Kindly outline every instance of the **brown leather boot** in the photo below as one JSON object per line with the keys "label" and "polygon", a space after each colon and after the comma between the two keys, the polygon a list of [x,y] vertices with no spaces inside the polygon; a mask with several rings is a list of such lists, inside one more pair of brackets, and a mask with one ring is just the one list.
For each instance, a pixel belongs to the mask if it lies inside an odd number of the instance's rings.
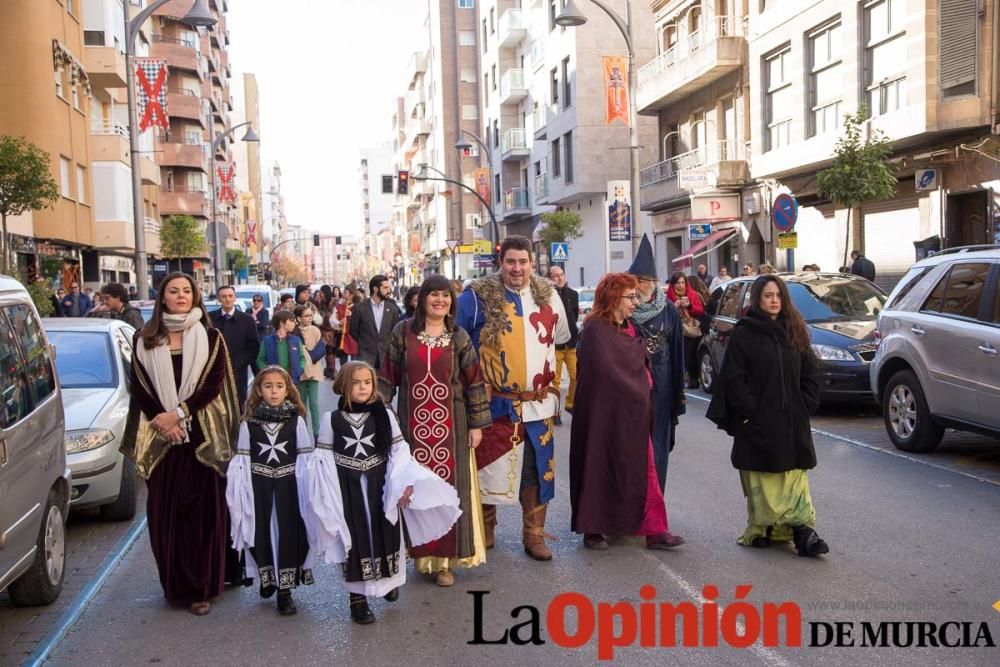
{"label": "brown leather boot", "polygon": [[524,489],[520,497],[523,519],[523,532],[522,536],[525,552],[534,559],[540,561],[549,561],[554,556],[545,543],[544,537],[552,538],[544,532],[547,509],[547,504],[541,504],[539,498],[539,487],[535,486]]}
{"label": "brown leather boot", "polygon": [[484,505],[482,507],[484,525],[485,545],[486,549],[492,549],[495,544],[495,529],[497,522],[497,507],[494,505]]}

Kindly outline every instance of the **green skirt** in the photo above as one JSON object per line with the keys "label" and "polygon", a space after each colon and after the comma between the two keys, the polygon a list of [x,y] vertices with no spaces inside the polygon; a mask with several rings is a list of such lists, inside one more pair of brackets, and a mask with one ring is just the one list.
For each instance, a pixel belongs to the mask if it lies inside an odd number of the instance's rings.
{"label": "green skirt", "polygon": [[796,469],[778,473],[772,473],[740,470],[740,476],[744,494],[747,499],[748,517],[747,529],[737,542],[748,547],[754,538],[766,536],[768,528],[772,528],[771,541],[792,542],[794,526],[815,526],[815,510],[812,503],[806,470]]}

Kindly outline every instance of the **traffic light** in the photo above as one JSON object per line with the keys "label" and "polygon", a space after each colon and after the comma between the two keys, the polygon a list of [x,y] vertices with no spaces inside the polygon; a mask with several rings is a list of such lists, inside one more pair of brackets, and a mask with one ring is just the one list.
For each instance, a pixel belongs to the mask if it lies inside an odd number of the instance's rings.
{"label": "traffic light", "polygon": [[493,260],[496,265],[500,265],[501,249],[501,244],[497,242],[494,246]]}
{"label": "traffic light", "polygon": [[314,234],[313,237],[313,241],[314,247],[316,247],[320,246],[320,235],[318,234]]}
{"label": "traffic light", "polygon": [[398,183],[397,193],[400,195],[408,195],[409,172],[406,170],[400,170],[397,175]]}
{"label": "traffic light", "polygon": [[335,236],[335,244],[337,245],[341,245],[342,243],[342,237],[340,236]]}

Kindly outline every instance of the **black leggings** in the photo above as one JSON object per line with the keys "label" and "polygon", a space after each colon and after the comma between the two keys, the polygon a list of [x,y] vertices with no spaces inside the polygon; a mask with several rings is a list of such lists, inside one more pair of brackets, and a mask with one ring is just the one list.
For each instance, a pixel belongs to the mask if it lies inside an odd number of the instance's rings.
{"label": "black leggings", "polygon": [[698,382],[700,376],[697,358],[697,352],[699,343],[701,339],[692,337],[684,336],[684,354],[686,374],[690,383]]}

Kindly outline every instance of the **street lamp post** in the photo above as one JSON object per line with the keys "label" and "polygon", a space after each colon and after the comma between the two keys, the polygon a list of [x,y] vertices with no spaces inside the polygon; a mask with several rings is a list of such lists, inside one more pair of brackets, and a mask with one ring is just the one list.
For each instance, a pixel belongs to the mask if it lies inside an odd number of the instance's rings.
{"label": "street lamp post", "polygon": [[[138,115],[135,86],[136,58],[136,39],[143,24],[156,10],[170,0],[154,0],[130,20],[128,13],[128,3],[123,3],[125,27],[125,47],[127,78],[127,97],[129,121],[130,159],[132,184],[135,248],[134,258],[136,277],[136,288],[140,298],[148,296],[149,282],[147,259],[145,248],[145,219],[143,203],[139,144]],[[217,22],[205,4],[205,0],[196,0],[190,10],[181,21],[192,28],[214,26]]]}
{"label": "street lamp post", "polygon": [[246,126],[247,130],[241,140],[245,142],[259,142],[260,139],[253,129],[251,123],[248,121],[232,127],[213,139],[211,146],[211,195],[212,211],[211,215],[212,225],[212,230],[211,234],[214,251],[213,261],[215,265],[215,281],[216,293],[222,284],[222,274],[224,263],[224,250],[217,219],[217,190],[215,157],[217,149],[224,139],[240,128]]}
{"label": "street lamp post", "polygon": [[[493,187],[494,172],[495,173],[492,156],[490,150],[480,137],[469,131],[464,129],[460,129],[461,133],[473,139],[484,153],[486,157],[490,172],[489,179],[490,188]],[[500,230],[495,218],[496,217],[491,215],[492,244],[494,245],[500,242]],[[454,146],[460,153],[472,147],[472,144],[461,136]]]}
{"label": "street lamp post", "polygon": [[[631,209],[631,230],[633,257],[637,254],[644,230],[640,222],[640,182],[638,123],[638,115],[636,105],[636,91],[637,87],[632,23],[631,0],[626,0],[626,15],[624,19],[602,0],[589,0],[606,13],[619,29],[626,43],[628,62],[629,130]],[[566,27],[576,27],[584,24],[588,19],[575,5],[574,0],[568,0],[555,19],[555,24]]]}
{"label": "street lamp post", "polygon": [[[412,176],[413,179],[418,180],[439,181],[458,186],[472,193],[486,208],[491,219],[491,223],[499,230],[498,224],[492,206],[483,198],[479,192],[464,183],[448,178],[444,173],[437,169],[426,164],[420,164],[422,171],[417,173]],[[431,177],[426,174],[426,170],[433,170],[442,176],[439,177]]]}

